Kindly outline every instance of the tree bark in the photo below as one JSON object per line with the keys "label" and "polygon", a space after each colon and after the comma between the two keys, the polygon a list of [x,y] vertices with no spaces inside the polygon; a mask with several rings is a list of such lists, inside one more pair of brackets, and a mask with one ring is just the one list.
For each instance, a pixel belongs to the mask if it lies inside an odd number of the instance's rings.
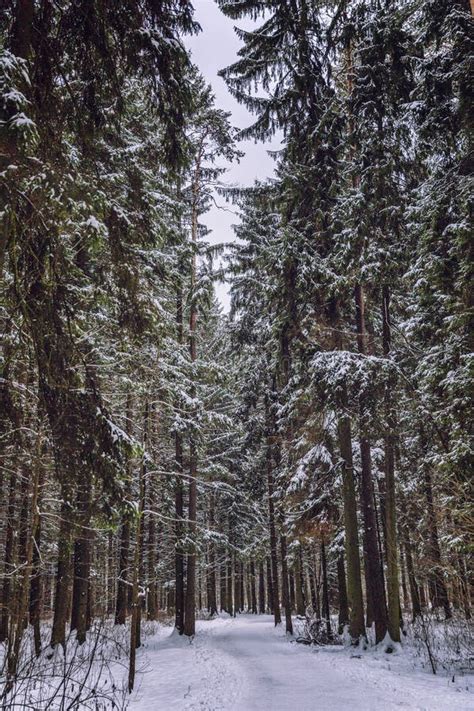
{"label": "tree bark", "polygon": [[67,502],[70,499],[63,489],[63,503],[61,509],[60,525],[58,539],[58,556],[56,580],[56,592],[55,596],[53,624],[51,638],[51,647],[55,647],[58,643],[65,647],[66,635],[66,623],[69,605],[69,601],[72,579],[72,562],[71,557],[72,553],[71,518],[71,512],[70,507]]}
{"label": "tree bark", "polygon": [[265,601],[265,579],[264,564],[263,560],[260,560],[259,565],[259,572],[258,595],[258,611],[260,614],[264,614],[266,610]]}
{"label": "tree bark", "polygon": [[6,521],[5,544],[4,566],[1,605],[0,630],[0,642],[4,642],[9,637],[10,609],[12,601],[11,596],[13,586],[14,566],[15,526],[15,510],[17,490],[17,474],[16,470],[12,470],[9,478],[8,499]]}
{"label": "tree bark", "polygon": [[287,561],[287,548],[286,537],[282,534],[280,537],[281,557],[282,563],[282,599],[285,615],[285,625],[287,634],[293,635],[293,629],[291,611],[291,604],[289,586],[289,579]]}
{"label": "tree bark", "polygon": [[266,561],[266,567],[267,589],[267,595],[268,607],[270,614],[274,613],[273,603],[274,605],[273,585],[271,565],[270,557],[267,556]]}
{"label": "tree bark", "polygon": [[92,482],[90,472],[79,484],[77,505],[78,513],[78,534],[74,543],[73,587],[71,617],[71,630],[76,630],[76,638],[79,644],[83,644],[86,638],[87,626],[88,593],[90,576],[91,554],[91,532],[90,528],[91,518]]}
{"label": "tree bark", "polygon": [[241,588],[241,582],[240,563],[234,554],[234,616],[235,616],[242,611]]}
{"label": "tree bark", "polygon": [[343,488],[343,504],[345,539],[345,546],[347,566],[347,590],[350,609],[349,618],[349,633],[353,644],[358,644],[360,639],[366,637],[366,633],[364,621],[364,614],[359,551],[359,539],[357,515],[357,508],[354,479],[354,471],[352,449],[351,423],[348,413],[348,402],[346,386],[342,384],[339,402],[340,416],[338,422],[338,432],[339,448],[342,460]]}
{"label": "tree bark", "polygon": [[[391,392],[392,377],[385,386],[384,400],[385,414],[385,424],[386,430],[384,439],[385,445],[385,524],[386,540],[387,574],[388,629],[391,639],[395,642],[400,642],[400,611],[399,588],[398,552],[395,485],[395,418],[393,409]],[[382,317],[383,337],[383,352],[386,359],[390,358],[391,344],[390,299],[388,287],[384,285],[383,290]]]}
{"label": "tree bark", "polygon": [[121,625],[125,624],[128,612],[129,586],[128,581],[129,569],[130,538],[131,534],[130,513],[127,511],[123,514],[120,532],[119,551],[119,563],[115,615],[115,624]]}
{"label": "tree bark", "polygon": [[416,580],[412,555],[411,545],[408,530],[404,525],[402,531],[404,542],[407,570],[412,607],[412,617],[414,622],[417,617],[421,617],[422,613],[420,594],[419,588]]}
{"label": "tree bark", "polygon": [[297,552],[294,575],[295,577],[295,595],[296,613],[300,616],[304,616],[306,607],[305,603],[304,582],[303,569],[302,546],[300,545]]}
{"label": "tree bark", "polygon": [[272,603],[275,625],[281,624],[281,618],[279,592],[278,567],[277,540],[275,522],[274,489],[273,474],[272,451],[272,447],[270,431],[270,406],[267,398],[266,405],[267,433],[266,452],[266,463],[267,477],[268,499],[270,542],[272,589],[273,602]]}
{"label": "tree bark", "polygon": [[[196,361],[197,353],[197,319],[196,288],[197,268],[196,255],[198,236],[198,217],[200,190],[200,174],[203,145],[203,139],[201,143],[201,147],[198,154],[192,190],[191,237],[193,253],[191,262],[190,289],[189,345],[190,356],[192,364]],[[197,488],[197,448],[194,434],[191,434],[189,448],[189,473],[190,477],[189,488],[188,519],[188,534],[195,549],[196,544]],[[196,552],[194,548],[187,556],[186,589],[185,600],[184,635],[191,636],[195,635],[195,598],[196,576]],[[191,396],[195,397],[195,389],[194,386],[191,390]]]}
{"label": "tree bark", "polygon": [[[447,588],[444,579],[444,578],[438,534],[438,530],[434,505],[432,482],[431,471],[428,465],[424,464],[424,479],[427,508],[428,534],[428,552],[431,563],[431,570],[429,580],[429,587],[431,602],[433,609],[443,608],[446,620],[452,617]],[[420,439],[424,439],[423,432]]]}
{"label": "tree bark", "polygon": [[[217,586],[216,571],[217,567],[216,558],[215,545],[212,540],[209,545],[208,577],[208,610],[211,616],[217,614]],[[209,509],[209,525],[212,531],[215,525],[215,499],[214,494],[211,494]]]}
{"label": "tree bark", "polygon": [[[374,503],[374,491],[372,475],[370,440],[368,434],[370,426],[370,417],[365,394],[359,395],[360,443],[361,469],[361,501],[363,513],[365,546],[367,557],[366,586],[370,597],[375,625],[375,638],[377,644],[383,640],[387,631],[387,617],[385,597],[377,535],[377,524]],[[355,291],[357,339],[359,353],[364,356],[366,352],[365,342],[366,338],[364,294],[362,286],[358,284]]]}
{"label": "tree bark", "polygon": [[250,569],[249,573],[250,583],[250,603],[249,608],[250,606],[252,614],[257,614],[258,612],[257,602],[256,585],[256,576],[255,563],[253,558],[250,563]]}
{"label": "tree bark", "polygon": [[131,606],[132,610],[130,630],[129,672],[128,677],[128,693],[133,692],[136,670],[136,650],[140,645],[141,627],[141,604],[139,595],[141,550],[143,518],[145,501],[146,454],[146,445],[148,414],[148,403],[146,403],[145,414],[144,435],[143,433],[144,452],[143,461],[139,477],[139,491],[138,514],[135,537],[135,545],[133,569],[132,604]]}
{"label": "tree bark", "polygon": [[342,634],[344,628],[349,622],[349,610],[346,583],[346,576],[344,562],[344,556],[342,552],[338,554],[337,565],[338,584],[339,602],[339,607],[338,626],[339,634]]}
{"label": "tree bark", "polygon": [[[183,451],[182,436],[178,429],[175,434],[175,460],[177,473],[175,485],[175,626],[181,636],[184,632],[184,597],[185,593],[184,580],[185,576],[184,565],[185,558],[181,548],[181,541],[183,533],[184,502],[183,497],[183,484],[182,480],[183,468]],[[177,339],[180,346],[183,341],[183,317],[182,288],[177,289],[176,306]],[[177,402],[175,406],[179,409],[181,403]]]}
{"label": "tree bark", "polygon": [[325,547],[324,536],[321,539],[321,557],[322,579],[322,616],[326,623],[326,631],[329,639],[332,636],[329,601],[329,592],[327,570],[326,550]]}

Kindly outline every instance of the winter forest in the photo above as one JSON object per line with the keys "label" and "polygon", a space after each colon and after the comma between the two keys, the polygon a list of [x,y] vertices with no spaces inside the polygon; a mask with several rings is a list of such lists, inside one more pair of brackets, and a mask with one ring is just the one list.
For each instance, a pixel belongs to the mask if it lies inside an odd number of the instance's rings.
{"label": "winter forest", "polygon": [[[73,710],[327,711],[397,709],[454,711],[474,709],[472,406],[472,66],[474,27],[471,0],[0,0],[0,704],[2,709]],[[214,79],[250,119],[240,126],[221,104],[189,45],[204,32],[220,70]],[[273,165],[265,178],[231,181],[228,170],[259,149]],[[239,46],[231,61],[222,60],[207,12],[223,19]],[[212,210],[229,216],[229,235],[207,227]]]}

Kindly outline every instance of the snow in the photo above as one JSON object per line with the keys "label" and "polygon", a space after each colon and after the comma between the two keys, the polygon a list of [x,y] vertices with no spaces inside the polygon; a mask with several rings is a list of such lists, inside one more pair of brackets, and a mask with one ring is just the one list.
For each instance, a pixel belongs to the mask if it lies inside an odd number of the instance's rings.
{"label": "snow", "polygon": [[433,676],[426,671],[415,668],[413,658],[409,651],[389,655],[375,650],[360,652],[339,646],[312,648],[297,644],[286,636],[282,627],[274,628],[272,616],[266,615],[242,615],[234,619],[227,616],[197,623],[197,635],[192,642],[163,627],[146,641],[146,645],[139,651],[140,673],[136,690],[130,700],[130,709],[137,711],[157,709],[192,711],[346,711],[398,709],[426,711],[466,711],[474,709],[474,697],[468,686],[474,687],[472,677]]}

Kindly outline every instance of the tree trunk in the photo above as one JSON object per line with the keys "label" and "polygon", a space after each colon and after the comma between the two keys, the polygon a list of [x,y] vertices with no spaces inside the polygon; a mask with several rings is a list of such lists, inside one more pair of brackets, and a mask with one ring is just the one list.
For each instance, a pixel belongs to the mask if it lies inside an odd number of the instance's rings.
{"label": "tree trunk", "polygon": [[[375,638],[377,644],[383,640],[387,631],[387,618],[385,596],[377,535],[377,524],[374,503],[374,492],[371,462],[371,448],[368,433],[370,426],[370,416],[365,395],[363,392],[359,398],[360,428],[361,484],[361,500],[363,513],[365,546],[367,557],[367,565],[366,578],[367,592],[370,597],[375,625]],[[357,339],[359,353],[364,356],[366,352],[365,341],[366,337],[365,328],[365,311],[363,287],[357,284],[355,291]]]}
{"label": "tree trunk", "polygon": [[66,502],[70,499],[63,491],[63,503],[61,509],[61,515],[58,542],[58,556],[56,580],[56,592],[55,596],[53,624],[51,638],[51,647],[55,647],[58,643],[65,647],[66,635],[66,623],[69,605],[70,592],[72,580],[72,562],[71,558],[72,550],[71,524],[70,520],[71,516],[70,506]]}
{"label": "tree trunk", "polygon": [[250,569],[249,573],[250,583],[250,597],[249,606],[253,615],[258,613],[257,601],[256,588],[256,578],[255,563],[253,558],[250,563]]}
{"label": "tree trunk", "polygon": [[143,437],[144,443],[144,451],[143,462],[139,477],[139,491],[138,514],[135,537],[135,545],[133,570],[132,602],[131,607],[132,611],[130,627],[129,673],[128,676],[128,692],[131,693],[134,687],[136,668],[136,650],[140,645],[141,607],[139,593],[139,582],[141,551],[143,518],[145,499],[146,453],[146,429],[148,417],[148,406],[146,403],[144,435]]}
{"label": "tree trunk", "polygon": [[123,514],[120,532],[119,553],[119,564],[115,616],[115,624],[121,625],[125,624],[128,612],[129,586],[128,582],[129,570],[130,537],[131,533],[130,516],[128,511]]}
{"label": "tree trunk", "polygon": [[410,540],[407,527],[402,528],[403,534],[407,569],[411,600],[412,604],[412,616],[414,622],[417,617],[421,617],[422,612],[419,588],[415,577]]}
{"label": "tree trunk", "polygon": [[242,604],[241,597],[240,571],[240,563],[234,555],[234,616],[241,612],[241,608]]}
{"label": "tree trunk", "polygon": [[[452,616],[447,590],[444,578],[438,534],[438,531],[434,506],[432,483],[431,472],[429,466],[425,464],[424,471],[425,494],[427,505],[428,537],[428,552],[431,563],[431,569],[429,581],[429,586],[431,602],[433,609],[443,608],[446,619],[450,619]],[[423,440],[423,433],[420,438]]]}
{"label": "tree trunk", "polygon": [[289,596],[290,604],[290,608],[292,612],[296,609],[295,604],[295,577],[292,569],[290,569],[288,574]]}
{"label": "tree trunk", "polygon": [[[8,676],[11,684],[16,677],[18,663],[20,656],[21,643],[27,620],[34,547],[38,532],[40,520],[39,507],[40,486],[43,479],[43,468],[41,464],[41,437],[38,433],[36,444],[36,451],[35,468],[31,484],[31,509],[32,513],[31,530],[28,530],[28,518],[26,514],[23,524],[26,525],[25,536],[25,547],[23,563],[23,570],[18,589],[16,593],[17,603],[16,617],[14,621],[13,629],[10,633],[7,656],[8,656]],[[38,643],[35,632],[35,652],[38,657]]]}
{"label": "tree trunk", "polygon": [[321,557],[322,579],[322,616],[326,623],[326,631],[329,639],[332,636],[329,601],[329,592],[327,570],[326,552],[324,540],[324,536],[321,539]]}
{"label": "tree trunk", "polygon": [[286,633],[292,635],[293,635],[293,629],[291,613],[291,604],[289,586],[289,579],[287,563],[287,550],[286,537],[282,534],[280,537],[281,557],[282,563],[282,598],[285,614],[285,619]]}
{"label": "tree trunk", "polygon": [[[272,605],[275,625],[281,624],[281,618],[279,592],[278,569],[277,542],[275,523],[274,490],[272,455],[272,445],[270,439],[270,433],[268,430],[267,435],[266,467],[267,471],[268,501],[269,517],[270,544],[272,583],[272,590],[273,600]],[[268,429],[270,416],[269,409],[269,404],[267,399],[266,406],[266,415]]]}
{"label": "tree trunk", "polygon": [[267,588],[267,593],[268,609],[272,615],[274,611],[273,605],[274,601],[273,588],[273,584],[271,568],[271,561],[268,556],[266,559],[266,566]]}
{"label": "tree trunk", "polygon": [[308,572],[310,590],[311,598],[311,605],[315,614],[316,614],[317,618],[320,618],[320,614],[318,612],[318,603],[316,589],[316,583],[314,574],[311,569]]}
{"label": "tree trunk", "polygon": [[226,596],[227,600],[227,612],[232,616],[234,615],[233,594],[233,590],[232,563],[232,554],[228,551],[227,574]]}
{"label": "tree trunk", "polygon": [[403,546],[400,540],[399,550],[400,562],[400,576],[403,598],[403,609],[406,610],[409,608],[409,600],[407,584],[406,576],[405,561],[405,556]]}
{"label": "tree trunk", "polygon": [[[216,573],[217,569],[215,545],[212,540],[209,545],[208,585],[208,609],[211,616],[217,614],[217,578]],[[215,527],[215,496],[211,492],[209,510],[209,526],[213,531]]]}
{"label": "tree trunk", "polygon": [[[41,516],[38,512],[38,521],[35,529],[33,533],[34,539],[31,580],[30,585],[29,615],[30,623],[33,628],[35,653],[38,658],[41,652],[41,632],[40,625],[43,602],[43,586],[42,582],[40,550],[41,550],[41,535],[42,523]],[[43,480],[42,475],[39,486],[38,503],[38,510],[40,503],[40,498]]]}
{"label": "tree trunk", "polygon": [[147,596],[147,619],[153,621],[157,619],[158,611],[158,595],[156,577],[157,551],[156,530],[156,521],[152,505],[150,506],[151,511],[148,526],[148,573]]}
{"label": "tree trunk", "polygon": [[[183,533],[183,525],[184,509],[182,476],[183,472],[183,451],[182,436],[180,432],[176,430],[175,437],[175,459],[177,474],[175,484],[175,627],[181,636],[184,632],[184,579],[185,575],[184,566],[184,557],[181,547],[181,541]],[[176,304],[177,339],[180,347],[183,342],[183,317],[182,288],[177,289]],[[178,410],[181,403],[177,401],[176,406]]]}
{"label": "tree trunk", "polygon": [[263,560],[260,560],[259,565],[259,573],[258,596],[258,612],[263,615],[266,611],[265,600],[265,579],[264,564]]}
{"label": "tree trunk", "polygon": [[364,614],[359,551],[359,540],[353,463],[351,425],[348,413],[348,402],[346,384],[341,387],[340,402],[340,416],[338,422],[338,432],[339,448],[342,460],[343,490],[343,504],[345,539],[345,546],[347,566],[347,590],[350,609],[349,620],[349,633],[353,644],[358,644],[361,638],[365,639],[366,634],[364,620]]}
{"label": "tree trunk", "polygon": [[[391,639],[396,642],[400,642],[400,613],[398,555],[395,484],[395,418],[393,410],[391,389],[392,385],[392,377],[385,387],[384,399],[386,430],[384,439],[385,445],[385,524],[386,540],[387,574],[388,628]],[[391,343],[390,300],[388,287],[384,286],[383,291],[382,317],[383,335],[383,352],[386,359],[390,358]]]}
{"label": "tree trunk", "polygon": [[[196,543],[197,489],[197,448],[194,435],[191,434],[189,448],[189,476],[190,474],[188,513],[188,534],[194,548],[187,556],[186,592],[185,599],[184,634],[192,637],[195,633],[195,598],[196,576],[196,553],[195,549]],[[197,160],[192,190],[192,202],[191,231],[192,251],[190,284],[189,348],[190,356],[192,364],[196,361],[197,353],[197,336],[196,332],[197,324],[196,284],[197,272],[196,253],[198,237],[198,217],[200,190],[199,178],[200,174],[201,151]],[[191,389],[191,397],[195,397],[196,393],[194,385]]]}
{"label": "tree trunk", "polygon": [[80,645],[86,640],[87,623],[88,593],[90,575],[91,537],[90,525],[91,521],[92,481],[90,473],[79,485],[78,498],[78,534],[74,544],[73,588],[71,618],[71,630],[76,630],[76,637]]}
{"label": "tree trunk", "polygon": [[7,640],[9,635],[10,609],[12,602],[12,584],[14,572],[15,521],[15,509],[17,490],[17,474],[16,470],[12,470],[9,478],[8,499],[6,521],[4,566],[1,605],[0,630],[0,642]]}
{"label": "tree trunk", "polygon": [[302,546],[300,545],[297,552],[294,577],[295,575],[295,592],[296,614],[304,617],[306,605],[305,598],[303,568]]}
{"label": "tree trunk", "polygon": [[[187,555],[186,578],[185,610],[184,621],[184,634],[187,636],[194,636],[195,632],[196,579],[196,554],[194,550]],[[197,454],[194,439],[190,440],[190,466],[189,468],[190,474],[188,514],[188,534],[192,540],[192,545],[195,546],[196,528],[197,500],[197,487],[196,483],[197,467]]]}
{"label": "tree trunk", "polygon": [[346,576],[344,562],[344,556],[342,552],[338,554],[337,565],[338,585],[339,601],[339,605],[338,628],[339,634],[342,634],[344,628],[349,622],[349,610],[346,583]]}

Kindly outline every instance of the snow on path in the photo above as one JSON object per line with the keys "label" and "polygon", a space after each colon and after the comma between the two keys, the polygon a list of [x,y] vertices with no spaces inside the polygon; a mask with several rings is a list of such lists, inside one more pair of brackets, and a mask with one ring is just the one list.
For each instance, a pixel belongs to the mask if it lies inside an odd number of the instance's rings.
{"label": "snow on path", "polygon": [[192,642],[165,629],[150,639],[141,659],[146,664],[138,692],[132,697],[130,708],[136,711],[374,711],[397,709],[416,711],[474,711],[474,697],[466,688],[469,678],[459,678],[454,685],[448,678],[414,670],[409,654],[389,655],[372,651],[352,657],[350,651],[341,647],[313,649],[290,642],[281,629],[273,628],[273,617],[266,615],[241,615],[237,619],[221,618],[208,622],[199,622],[196,638]]}

